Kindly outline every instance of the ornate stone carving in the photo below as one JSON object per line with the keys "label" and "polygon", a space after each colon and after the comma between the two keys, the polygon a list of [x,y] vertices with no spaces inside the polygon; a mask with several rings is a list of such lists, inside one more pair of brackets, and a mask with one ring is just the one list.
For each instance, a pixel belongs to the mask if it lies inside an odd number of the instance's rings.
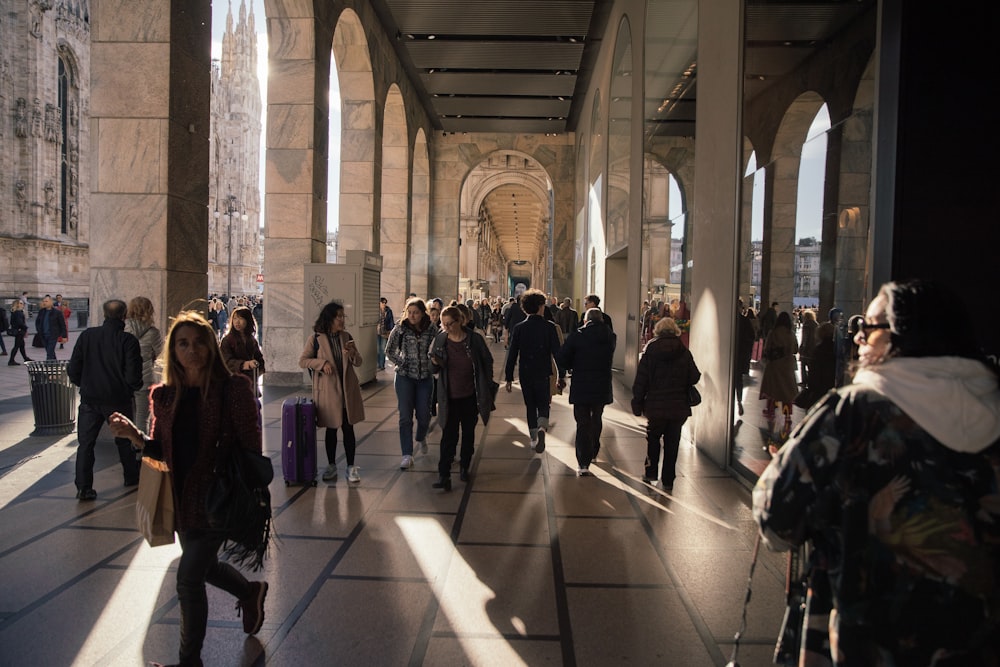
{"label": "ornate stone carving", "polygon": [[27,205],[27,195],[26,190],[27,184],[25,180],[19,177],[15,184],[15,195],[18,207],[21,212],[24,212]]}
{"label": "ornate stone carving", "polygon": [[15,136],[25,139],[28,135],[28,125],[27,100],[22,97],[17,98],[14,117],[15,123]]}
{"label": "ornate stone carving", "polygon": [[68,224],[70,229],[76,229],[78,221],[78,217],[77,206],[75,203],[70,203],[69,206]]}
{"label": "ornate stone carving", "polygon": [[44,124],[45,140],[54,143],[58,141],[58,135],[57,110],[54,104],[46,103],[45,108],[45,117]]}
{"label": "ornate stone carving", "polygon": [[70,195],[76,198],[78,189],[78,174],[77,167],[71,163],[68,166],[69,186]]}
{"label": "ornate stone carving", "polygon": [[44,207],[46,214],[50,214],[53,210],[55,190],[52,180],[45,181],[44,190],[45,194]]}

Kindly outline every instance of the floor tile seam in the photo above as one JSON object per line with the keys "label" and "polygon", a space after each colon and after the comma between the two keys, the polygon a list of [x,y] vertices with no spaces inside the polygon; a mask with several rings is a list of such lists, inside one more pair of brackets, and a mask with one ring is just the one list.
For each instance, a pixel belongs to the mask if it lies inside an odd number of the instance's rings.
{"label": "floor tile seam", "polygon": [[528,634],[506,633],[463,632],[452,630],[435,630],[432,634],[432,638],[437,639],[456,639],[477,640],[475,639],[514,641],[560,641],[559,635],[545,634]]}
{"label": "floor tile seam", "polygon": [[0,621],[0,633],[6,630],[8,626],[35,611],[95,573],[105,569],[119,569],[114,565],[114,561],[138,546],[142,541],[142,536],[137,537],[90,566],[84,569],[47,592],[38,597],[26,606]]}
{"label": "floor tile seam", "polygon": [[561,653],[564,667],[575,667],[577,662],[573,637],[572,618],[565,586],[565,575],[561,550],[559,526],[555,514],[555,499],[553,495],[552,482],[548,467],[544,462],[541,468],[545,501],[547,526],[549,531],[551,563],[553,582],[553,591],[556,609],[557,622],[559,629]]}
{"label": "floor tile seam", "polygon": [[671,584],[653,583],[611,582],[602,582],[580,581],[578,582],[566,582],[566,588],[581,589],[624,590],[647,590],[670,591],[675,590],[677,587]]}
{"label": "floor tile seam", "polygon": [[134,528],[74,525],[78,521],[105,509],[109,506],[123,497],[136,493],[136,488],[127,490],[120,497],[96,502],[101,505],[96,505],[83,513],[75,515],[58,524],[33,535],[5,549],[0,552],[0,559],[4,559],[17,551],[51,535],[57,531],[71,529],[107,530],[111,531],[136,532]]}
{"label": "floor tile seam", "polygon": [[542,549],[550,549],[550,542],[503,542],[481,541],[465,541],[459,540],[455,546],[487,547],[494,548],[504,548],[508,547],[513,548]]}
{"label": "floor tile seam", "polygon": [[425,577],[386,575],[363,575],[339,574],[332,572],[327,579],[329,581],[352,581],[365,582],[388,583],[405,583],[432,584],[435,580]]}
{"label": "floor tile seam", "polygon": [[[450,540],[453,547],[447,554],[438,570],[439,574],[431,584],[432,594],[423,615],[410,656],[409,666],[418,667],[424,664],[437,617],[440,612],[441,602],[446,586],[451,563],[456,556],[461,530],[471,497],[485,446],[485,440],[490,432],[490,427],[488,422],[483,425],[476,442],[471,468],[472,478],[463,491],[459,506],[455,513],[455,520],[449,533]],[[439,430],[443,433],[444,426],[439,424]]]}
{"label": "floor tile seam", "polygon": [[709,656],[718,664],[724,664],[725,658],[708,625],[707,621],[703,618],[697,605],[684,584],[683,579],[674,568],[668,556],[669,551],[656,539],[655,532],[648,518],[642,511],[637,499],[629,494],[628,499],[647,537],[648,543],[660,561],[665,573],[672,584],[693,626]]}
{"label": "floor tile seam", "polygon": [[263,645],[265,650],[263,655],[276,655],[279,648],[290,635],[292,630],[316,599],[323,587],[331,577],[332,573],[341,562],[367,525],[363,516],[351,532],[322,568],[309,587],[300,595],[299,599],[278,626],[276,630]]}

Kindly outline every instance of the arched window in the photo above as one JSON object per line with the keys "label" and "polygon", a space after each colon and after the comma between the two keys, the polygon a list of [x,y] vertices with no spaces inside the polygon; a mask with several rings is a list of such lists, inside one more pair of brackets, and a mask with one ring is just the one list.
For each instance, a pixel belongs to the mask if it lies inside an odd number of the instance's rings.
{"label": "arched window", "polygon": [[78,114],[79,105],[78,92],[74,84],[75,74],[72,55],[65,45],[60,45],[57,61],[58,72],[57,83],[58,106],[56,114],[57,128],[56,144],[59,163],[59,202],[58,209],[60,233],[75,235],[78,224],[79,206],[79,145],[78,136],[80,121]]}

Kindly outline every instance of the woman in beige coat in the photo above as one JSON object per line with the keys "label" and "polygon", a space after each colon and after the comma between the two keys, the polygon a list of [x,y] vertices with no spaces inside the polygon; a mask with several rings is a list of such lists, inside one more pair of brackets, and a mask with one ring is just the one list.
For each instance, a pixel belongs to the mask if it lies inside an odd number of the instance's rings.
{"label": "woman in beige coat", "polygon": [[787,436],[791,429],[793,401],[798,392],[795,374],[798,345],[792,327],[790,315],[785,311],[777,316],[776,324],[765,340],[763,356],[766,362],[760,388],[760,398],[767,401],[764,415],[770,423],[775,417],[776,403],[781,403],[785,420],[782,437]]}
{"label": "woman in beige coat", "polygon": [[314,325],[314,333],[307,338],[299,362],[300,368],[308,368],[312,375],[314,400],[317,412],[317,425],[326,428],[325,443],[328,465],[322,476],[324,481],[336,480],[337,474],[336,459],[337,429],[343,430],[345,455],[348,468],[348,481],[354,483],[360,482],[359,468],[355,464],[356,440],[353,425],[364,420],[365,416],[360,386],[353,367],[362,365],[363,359],[352,336],[345,329],[346,316],[343,305],[331,301],[322,310]]}

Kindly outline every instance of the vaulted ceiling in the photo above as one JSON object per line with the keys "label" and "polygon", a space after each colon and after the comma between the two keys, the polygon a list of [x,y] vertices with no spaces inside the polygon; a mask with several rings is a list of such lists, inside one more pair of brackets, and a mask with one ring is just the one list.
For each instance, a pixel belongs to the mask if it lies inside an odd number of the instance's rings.
{"label": "vaulted ceiling", "polygon": [[[449,133],[478,132],[533,134],[558,134],[575,131],[585,110],[583,105],[597,55],[602,46],[613,4],[612,0],[372,0],[372,5],[388,34],[394,37],[395,50],[438,130]],[[644,112],[645,136],[694,136],[697,89],[697,0],[648,0],[645,19],[651,34],[631,34],[631,41],[645,41]],[[749,99],[795,69],[876,0],[814,0],[810,2],[762,0],[746,0],[746,61],[745,94]],[[544,203],[526,189],[515,193],[517,216],[508,189],[486,199],[487,210],[509,258],[523,256],[545,214]],[[604,119],[629,118],[630,88],[616,77]],[[620,75],[631,79],[630,56],[625,55]]]}

